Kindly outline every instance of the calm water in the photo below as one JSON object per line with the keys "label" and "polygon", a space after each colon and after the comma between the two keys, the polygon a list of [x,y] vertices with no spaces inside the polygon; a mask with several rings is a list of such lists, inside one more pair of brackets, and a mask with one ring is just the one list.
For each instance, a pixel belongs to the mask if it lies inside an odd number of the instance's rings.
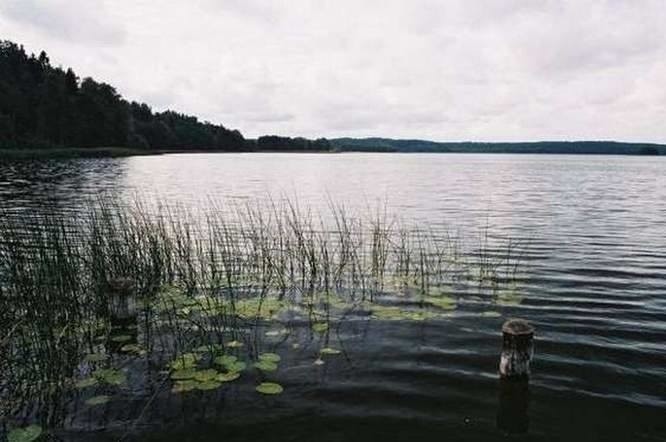
{"label": "calm water", "polygon": [[[334,154],[201,154],[10,164],[0,165],[0,205],[13,211],[56,210],[73,216],[87,199],[108,191],[130,200],[134,197],[176,203],[191,213],[215,201],[254,201],[287,196],[324,212],[331,200],[358,211],[386,202],[390,211],[408,222],[428,224],[442,230],[458,232],[473,242],[484,230],[522,240],[526,246],[524,265],[528,276],[521,284],[522,301],[516,305],[502,307],[500,318],[458,315],[445,320],[393,323],[352,321],[339,328],[339,340],[346,355],[320,367],[313,367],[306,348],[292,354],[286,368],[276,375],[285,387],[284,395],[268,399],[249,394],[254,386],[242,384],[210,395],[159,398],[134,378],[111,423],[100,411],[73,418],[59,436],[66,440],[112,440],[121,435],[148,440],[434,440],[504,440],[506,424],[529,425],[527,434],[510,437],[522,440],[666,440],[666,158],[598,156]],[[529,391],[508,393],[501,389],[496,376],[502,320],[516,316],[530,319],[537,329],[536,351]]]}

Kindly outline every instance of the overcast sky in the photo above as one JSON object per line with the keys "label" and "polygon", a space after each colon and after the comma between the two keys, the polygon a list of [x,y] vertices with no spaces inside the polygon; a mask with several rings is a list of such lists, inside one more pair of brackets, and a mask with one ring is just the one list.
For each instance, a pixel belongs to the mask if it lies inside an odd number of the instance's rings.
{"label": "overcast sky", "polygon": [[0,38],[23,44],[29,52],[46,50],[54,64],[73,67],[77,74],[110,83],[126,98],[149,103],[155,110],[174,109],[240,130],[249,137],[265,134],[317,136],[378,136],[448,140],[538,140],[607,139],[666,142],[666,0],[551,1],[527,0],[186,0],[0,0]]}

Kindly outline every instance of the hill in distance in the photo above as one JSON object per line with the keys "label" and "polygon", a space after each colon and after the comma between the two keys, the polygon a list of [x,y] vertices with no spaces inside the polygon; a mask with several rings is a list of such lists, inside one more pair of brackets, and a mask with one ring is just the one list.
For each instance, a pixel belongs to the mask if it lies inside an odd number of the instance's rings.
{"label": "hill in distance", "polygon": [[529,142],[439,142],[411,139],[370,138],[339,138],[331,140],[331,144],[339,151],[384,152],[419,153],[528,153],[551,154],[607,154],[630,155],[653,155],[666,154],[666,145],[649,143],[629,143],[610,141],[551,141]]}

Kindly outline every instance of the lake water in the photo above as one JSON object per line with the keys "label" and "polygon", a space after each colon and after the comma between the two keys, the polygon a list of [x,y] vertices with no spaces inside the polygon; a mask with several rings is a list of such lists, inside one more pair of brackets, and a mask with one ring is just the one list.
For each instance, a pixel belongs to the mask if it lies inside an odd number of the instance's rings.
{"label": "lake water", "polygon": [[[271,399],[245,394],[253,385],[243,385],[205,395],[153,400],[155,393],[131,383],[124,402],[114,406],[123,411],[109,423],[102,412],[78,414],[57,434],[64,440],[113,440],[121,435],[144,440],[388,440],[505,440],[507,418],[528,427],[527,433],[512,436],[520,440],[577,440],[666,441],[666,158],[603,156],[429,154],[181,154],[161,156],[0,164],[0,205],[10,213],[40,213],[46,209],[73,217],[87,200],[103,193],[174,204],[191,214],[215,201],[254,202],[287,197],[324,214],[332,201],[359,212],[384,205],[404,222],[459,234],[472,243],[486,232],[495,237],[510,237],[523,243],[523,271],[520,301],[499,307],[500,318],[458,314],[449,318],[422,322],[352,322],[338,330],[346,356],[314,368],[305,349],[290,356],[289,368],[276,374],[286,392]],[[528,391],[506,393],[496,379],[503,319],[511,317],[527,318],[536,327],[536,352]]]}

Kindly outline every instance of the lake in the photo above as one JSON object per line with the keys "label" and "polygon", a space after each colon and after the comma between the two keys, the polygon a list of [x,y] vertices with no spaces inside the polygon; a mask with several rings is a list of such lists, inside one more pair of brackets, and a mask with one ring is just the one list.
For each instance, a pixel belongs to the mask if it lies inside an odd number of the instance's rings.
{"label": "lake", "polygon": [[[517,248],[521,268],[512,284],[510,299],[489,298],[487,287],[477,293],[471,287],[448,286],[457,309],[421,320],[369,320],[361,314],[336,322],[335,333],[326,334],[326,343],[342,351],[317,362],[318,335],[296,321],[290,337],[281,338],[271,324],[262,324],[263,348],[282,356],[279,368],[269,376],[284,388],[282,395],[264,396],[255,393],[255,379],[244,374],[234,383],[219,389],[172,395],[163,368],[142,357],[121,359],[128,379],[107,404],[86,408],[82,391],[65,394],[61,400],[62,417],[50,432],[63,440],[273,440],[433,440],[505,440],[509,434],[520,440],[572,440],[663,441],[666,435],[666,158],[609,156],[433,154],[180,154],[112,159],[42,161],[0,164],[0,206],[5,216],[35,220],[48,214],[75,220],[96,197],[109,194],[128,205],[140,198],[151,212],[159,203],[168,205],[188,219],[200,219],[213,205],[223,212],[239,206],[267,207],[271,202],[289,200],[331,224],[331,205],[342,205],[353,214],[382,212],[411,228],[427,227],[435,235],[459,238],[465,255],[487,240],[496,245],[511,238]],[[535,353],[528,390],[508,391],[497,379],[502,323],[513,316],[528,319],[535,327]],[[24,422],[44,421],[36,405],[21,415]],[[406,301],[390,298],[391,306],[401,306]]]}

